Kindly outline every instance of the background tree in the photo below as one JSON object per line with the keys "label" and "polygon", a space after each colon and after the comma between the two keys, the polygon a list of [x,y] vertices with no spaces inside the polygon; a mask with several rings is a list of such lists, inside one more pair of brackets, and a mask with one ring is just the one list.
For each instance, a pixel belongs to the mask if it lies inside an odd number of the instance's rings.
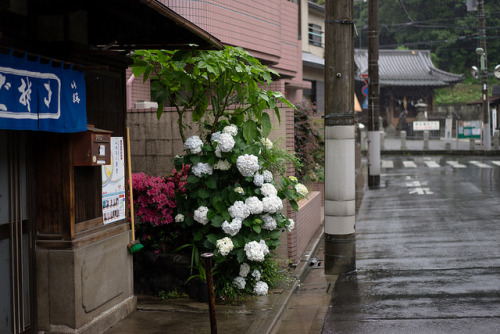
{"label": "background tree", "polygon": [[[479,45],[477,11],[467,12],[466,1],[446,0],[380,0],[379,12],[380,32],[380,49],[394,49],[403,46],[413,49],[427,49],[431,51],[434,63],[438,68],[455,73],[468,73],[470,66],[478,64],[478,57],[475,50]],[[490,71],[500,62],[500,1],[486,0],[485,5],[488,63]],[[357,38],[356,47],[367,47],[367,39],[366,41],[368,7],[366,2],[356,2],[355,15],[358,19],[358,31],[362,35]]]}

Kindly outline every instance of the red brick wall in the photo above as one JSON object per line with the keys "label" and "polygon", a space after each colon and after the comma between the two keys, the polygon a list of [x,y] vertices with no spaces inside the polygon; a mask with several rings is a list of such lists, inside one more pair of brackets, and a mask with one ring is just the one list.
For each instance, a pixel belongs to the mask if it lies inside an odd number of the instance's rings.
{"label": "red brick wall", "polygon": [[320,192],[315,191],[311,191],[308,196],[308,200],[303,200],[299,202],[299,211],[294,214],[295,228],[292,232],[288,234],[288,255],[292,260],[293,263],[297,263],[300,259],[307,247],[311,239],[314,234],[322,224],[322,215],[321,196]]}

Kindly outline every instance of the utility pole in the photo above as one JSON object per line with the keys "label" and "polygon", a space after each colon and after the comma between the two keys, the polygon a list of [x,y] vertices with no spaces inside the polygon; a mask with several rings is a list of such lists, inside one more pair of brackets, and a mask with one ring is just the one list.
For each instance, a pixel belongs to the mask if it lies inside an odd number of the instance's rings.
{"label": "utility pole", "polygon": [[353,0],[330,0],[325,2],[325,130],[325,273],[331,275],[349,272],[355,270],[355,138],[354,101],[354,41]]}
{"label": "utility pole", "polygon": [[480,40],[480,48],[476,49],[477,53],[480,55],[481,59],[482,99],[483,111],[484,133],[484,150],[491,151],[491,126],[489,109],[488,92],[488,69],[487,60],[486,37],[485,23],[484,6],[484,0],[477,0],[478,10],[478,37]]}
{"label": "utility pole", "polygon": [[368,155],[368,186],[371,188],[376,188],[380,186],[380,167],[381,163],[380,142],[380,129],[379,120],[380,112],[379,89],[379,68],[378,64],[379,56],[378,10],[379,4],[379,0],[369,0],[368,35],[368,78],[369,82],[368,91],[368,138],[369,142]]}

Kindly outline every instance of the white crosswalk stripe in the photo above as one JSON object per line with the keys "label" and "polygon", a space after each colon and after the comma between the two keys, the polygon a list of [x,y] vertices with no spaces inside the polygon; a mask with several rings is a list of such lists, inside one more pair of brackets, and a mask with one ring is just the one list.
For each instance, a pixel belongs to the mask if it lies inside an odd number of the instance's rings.
{"label": "white crosswalk stripe", "polygon": [[497,166],[500,166],[500,161],[491,161],[491,163]]}
{"label": "white crosswalk stripe", "polygon": [[469,163],[481,168],[492,168],[491,166],[481,162],[477,161],[469,161]]}
{"label": "white crosswalk stripe", "polygon": [[465,168],[468,166],[458,163],[458,161],[447,161],[447,164],[451,165],[454,168]]}
{"label": "white crosswalk stripe", "polygon": [[429,161],[424,161],[424,163],[428,166],[426,167],[433,168],[437,168],[441,166],[435,161],[431,161],[433,160]]}
{"label": "white crosswalk stripe", "polygon": [[390,160],[382,160],[382,162],[381,167],[384,168],[394,168],[394,162]]}
{"label": "white crosswalk stripe", "polygon": [[403,164],[405,168],[417,168],[417,164],[416,166],[415,162],[411,161],[403,161]]}

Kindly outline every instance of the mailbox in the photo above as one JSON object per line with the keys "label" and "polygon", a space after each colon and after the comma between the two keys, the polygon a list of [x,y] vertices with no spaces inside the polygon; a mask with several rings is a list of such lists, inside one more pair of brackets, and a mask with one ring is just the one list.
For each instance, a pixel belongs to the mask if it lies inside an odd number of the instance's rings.
{"label": "mailbox", "polygon": [[89,125],[87,131],[75,134],[74,149],[74,166],[99,166],[111,164],[111,149],[110,144],[112,131],[98,129]]}

